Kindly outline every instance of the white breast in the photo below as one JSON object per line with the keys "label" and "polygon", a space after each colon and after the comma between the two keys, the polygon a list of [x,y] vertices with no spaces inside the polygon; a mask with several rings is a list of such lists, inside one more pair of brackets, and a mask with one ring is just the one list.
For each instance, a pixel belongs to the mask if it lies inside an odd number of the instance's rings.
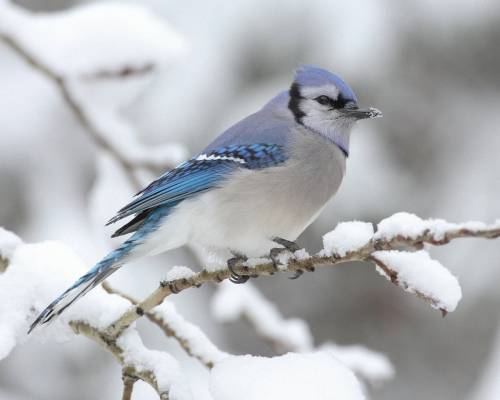
{"label": "white breast", "polygon": [[275,236],[294,241],[306,227],[314,220],[330,198],[336,193],[345,172],[345,158],[340,150],[334,145],[321,138],[308,136],[303,138],[297,151],[288,162],[281,166],[258,171],[241,170],[222,188],[203,194],[200,198],[185,205],[192,218],[192,229],[189,239],[206,247],[214,249],[227,248],[249,256],[260,256],[268,253],[269,248],[277,246],[269,240]]}
{"label": "white breast", "polygon": [[299,140],[287,162],[281,166],[255,171],[240,169],[221,187],[184,201],[172,212],[163,225],[148,241],[147,246],[151,252],[158,253],[178,246],[186,242],[193,242],[211,251],[229,250],[252,257],[267,255],[271,248],[277,246],[270,239],[275,236],[294,241],[306,227],[315,219],[327,202],[336,192],[342,180],[345,170],[345,157],[338,147],[322,137],[309,135],[297,135]]}

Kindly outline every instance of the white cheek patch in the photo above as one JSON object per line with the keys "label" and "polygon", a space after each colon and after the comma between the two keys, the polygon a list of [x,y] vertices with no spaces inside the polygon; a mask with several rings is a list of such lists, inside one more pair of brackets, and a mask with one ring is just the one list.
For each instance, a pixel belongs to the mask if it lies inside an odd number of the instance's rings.
{"label": "white cheek patch", "polygon": [[236,157],[231,156],[217,155],[213,154],[209,155],[205,154],[200,154],[196,159],[196,161],[215,160],[224,160],[237,162],[243,164],[247,163],[244,159]]}
{"label": "white cheek patch", "polygon": [[327,109],[323,106],[318,103],[314,100],[310,99],[302,100],[300,108],[304,112],[305,116],[304,118],[316,118],[319,120],[329,120],[332,118],[331,111]]}
{"label": "white cheek patch", "polygon": [[334,85],[322,85],[324,86],[319,86],[301,87],[300,91],[302,96],[310,98],[315,98],[322,95],[325,95],[333,99],[337,99],[339,94],[339,89]]}

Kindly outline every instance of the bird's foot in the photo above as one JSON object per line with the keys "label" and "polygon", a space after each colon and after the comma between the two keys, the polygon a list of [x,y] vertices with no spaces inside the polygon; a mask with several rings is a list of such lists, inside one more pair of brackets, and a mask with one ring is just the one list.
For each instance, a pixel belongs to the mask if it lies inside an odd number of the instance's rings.
{"label": "bird's foot", "polygon": [[[293,253],[299,250],[301,248],[295,242],[289,241],[285,239],[277,237],[273,237],[272,241],[282,246],[282,248],[272,248],[270,251],[270,257],[273,263],[275,270],[278,271],[279,269],[278,265],[283,265],[280,261],[280,256],[285,252]],[[297,270],[293,276],[288,279],[297,279],[303,274],[303,270]]]}
{"label": "bird's foot", "polygon": [[235,253],[235,257],[228,260],[227,263],[228,268],[231,274],[229,279],[233,283],[238,284],[242,284],[247,282],[250,278],[250,276],[242,275],[238,274],[234,269],[236,267],[241,267],[243,263],[247,261],[247,257],[242,255],[236,254]]}
{"label": "bird's foot", "polygon": [[282,246],[286,249],[293,253],[296,251],[300,250],[301,248],[297,243],[279,237],[275,237],[271,239],[273,240],[272,241]]}

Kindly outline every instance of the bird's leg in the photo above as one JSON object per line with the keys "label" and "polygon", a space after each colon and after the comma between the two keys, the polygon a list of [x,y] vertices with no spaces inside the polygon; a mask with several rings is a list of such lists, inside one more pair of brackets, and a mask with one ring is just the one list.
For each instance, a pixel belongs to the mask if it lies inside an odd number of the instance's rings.
{"label": "bird's leg", "polygon": [[299,245],[297,243],[282,238],[276,237],[272,237],[272,241],[282,246],[286,249],[293,253],[301,249]]}
{"label": "bird's leg", "polygon": [[[273,237],[272,241],[284,247],[281,248],[272,248],[270,251],[270,257],[276,270],[279,270],[278,266],[279,262],[279,257],[283,252],[288,251],[293,253],[301,248],[296,243],[279,237]],[[297,270],[293,276],[288,279],[297,279],[303,274],[303,270]]]}
{"label": "bird's leg", "polygon": [[233,252],[234,257],[228,260],[227,261],[227,265],[229,270],[231,274],[229,279],[233,283],[238,284],[242,284],[247,282],[250,278],[249,276],[241,275],[237,273],[234,269],[236,267],[241,266],[241,264],[247,261],[247,257],[243,255],[236,253]]}

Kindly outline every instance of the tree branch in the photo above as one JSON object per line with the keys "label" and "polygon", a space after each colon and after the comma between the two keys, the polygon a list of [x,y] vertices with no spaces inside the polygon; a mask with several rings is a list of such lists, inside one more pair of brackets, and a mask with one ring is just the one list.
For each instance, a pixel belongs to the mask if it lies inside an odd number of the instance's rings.
{"label": "tree branch", "polygon": [[[162,330],[166,336],[175,339],[185,352],[190,356],[195,358],[208,368],[212,368],[216,362],[227,356],[228,354],[218,349],[202,331],[199,327],[185,320],[172,306],[167,310],[153,309],[145,314],[148,319]],[[106,281],[102,286],[107,293],[119,295],[136,306],[139,301],[127,294],[110,286]]]}
{"label": "tree branch", "polygon": [[[111,339],[103,334],[97,329],[86,323],[77,321],[71,321],[69,324],[76,334],[81,334],[101,345],[112,354],[123,367],[124,374],[131,379],[135,380],[140,379],[149,384],[158,394],[161,400],[168,399],[168,392],[160,388],[156,377],[154,371],[136,365],[127,358],[126,350],[119,344],[117,339]],[[130,387],[129,389],[125,388],[123,396],[125,396],[125,392],[129,390],[131,396],[132,388]],[[126,383],[130,386],[130,381]]]}
{"label": "tree branch", "polygon": [[[119,148],[116,144],[109,140],[109,135],[105,132],[96,124],[91,115],[87,111],[84,105],[78,101],[71,89],[71,80],[53,70],[46,64],[42,60],[38,59],[24,47],[12,36],[4,32],[0,33],[0,40],[2,41],[28,64],[43,75],[54,84],[66,104],[76,119],[88,134],[97,146],[110,154],[122,167],[128,179],[133,187],[137,189],[143,188],[135,173],[137,169],[146,169],[156,174],[158,171],[158,164],[146,160],[133,160]],[[120,77],[127,77],[134,74],[144,74],[153,70],[153,66],[149,64],[140,69],[136,70],[129,68],[125,68],[117,73],[105,72],[101,72],[91,76],[92,78],[107,77],[111,75],[115,78]],[[169,166],[164,166],[164,168],[169,168]]]}
{"label": "tree branch", "polygon": [[234,285],[227,281],[221,283],[214,294],[212,300],[212,313],[217,321],[228,323],[240,319],[244,321],[254,330],[258,337],[270,344],[276,354],[284,354],[288,352],[306,352],[314,350],[314,339],[306,321],[298,318],[284,318],[274,303],[267,299],[251,281],[243,285]]}
{"label": "tree branch", "polygon": [[124,370],[123,369],[122,375],[123,387],[122,400],[132,400],[133,387],[136,381],[137,381],[137,377],[131,376]]}
{"label": "tree branch", "polygon": [[[330,267],[350,261],[367,261],[374,262],[373,253],[383,250],[396,250],[403,246],[408,246],[414,248],[420,248],[426,243],[434,245],[443,245],[449,243],[452,239],[471,237],[492,239],[500,236],[500,227],[495,225],[477,229],[457,227],[438,234],[427,229],[417,236],[407,237],[400,234],[390,239],[386,239],[375,236],[363,246],[342,256],[336,253],[329,255],[321,252],[313,256],[302,256],[301,251],[295,253],[295,257],[291,257],[286,265],[280,266],[278,272],[314,271],[315,267]],[[168,281],[163,281],[157,289],[145,299],[138,303],[107,328],[106,335],[110,337],[116,337],[145,313],[149,313],[152,309],[162,303],[165,298],[172,294],[176,294],[187,289],[200,286],[209,282],[218,283],[231,277],[228,268],[214,270],[205,268],[199,272],[191,276]],[[233,268],[238,274],[248,276],[266,276],[273,275],[277,270],[273,263],[269,261],[246,265],[241,265]],[[392,282],[397,284],[397,275]],[[421,297],[426,298],[422,293]]]}

